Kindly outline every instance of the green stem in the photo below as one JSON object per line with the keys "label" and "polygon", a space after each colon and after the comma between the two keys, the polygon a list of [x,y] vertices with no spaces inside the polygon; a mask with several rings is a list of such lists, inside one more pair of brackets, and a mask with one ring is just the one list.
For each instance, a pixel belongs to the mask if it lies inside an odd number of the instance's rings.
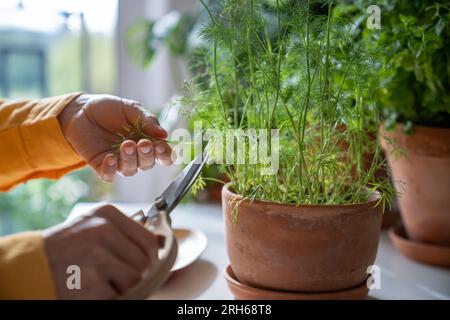
{"label": "green stem", "polygon": [[[220,86],[218,81],[217,64],[217,42],[214,38],[213,49],[213,71],[215,83],[216,90],[219,97],[220,103],[224,113],[224,117],[225,123],[228,123],[227,112],[227,110],[223,100],[223,98]],[[209,8],[204,1],[205,0],[200,0],[200,1],[204,7],[208,14],[213,25],[215,26],[217,25],[211,12]]]}

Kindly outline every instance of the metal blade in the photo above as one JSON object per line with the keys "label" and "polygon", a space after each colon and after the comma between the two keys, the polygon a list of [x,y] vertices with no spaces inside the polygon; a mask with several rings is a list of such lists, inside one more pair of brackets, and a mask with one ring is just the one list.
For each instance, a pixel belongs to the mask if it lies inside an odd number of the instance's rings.
{"label": "metal blade", "polygon": [[164,210],[170,213],[182,199],[193,184],[199,175],[206,162],[207,162],[208,157],[206,154],[205,156],[199,155],[177,175],[177,176],[156,200],[156,203],[148,210],[147,215],[147,219],[151,219],[152,217],[157,216],[161,207],[161,198],[164,203]]}

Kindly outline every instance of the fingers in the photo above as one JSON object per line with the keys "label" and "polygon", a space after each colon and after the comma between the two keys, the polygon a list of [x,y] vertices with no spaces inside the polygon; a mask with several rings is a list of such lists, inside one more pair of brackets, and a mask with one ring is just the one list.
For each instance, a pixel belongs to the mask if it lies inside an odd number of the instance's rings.
{"label": "fingers", "polygon": [[137,144],[134,141],[130,140],[123,142],[120,148],[119,171],[125,176],[130,176],[136,174],[138,167],[142,170],[146,170],[150,169],[154,166],[155,162],[155,152],[153,144],[150,140],[145,139],[141,139]]}
{"label": "fingers", "polygon": [[85,300],[112,300],[117,298],[118,294],[115,288],[114,289],[110,283],[101,283],[96,289],[96,291],[91,294],[89,294],[89,292],[87,297],[79,297]]}
{"label": "fingers", "polygon": [[138,168],[142,170],[147,170],[153,168],[155,161],[155,151],[152,142],[146,139],[142,139],[137,144],[133,141],[129,140],[123,142],[120,148],[120,154],[119,163],[117,163],[117,158],[115,154],[111,153],[107,154],[103,159],[98,174],[105,182],[112,182],[118,170],[125,176],[130,176],[135,174]]}
{"label": "fingers", "polygon": [[154,141],[154,145],[156,157],[159,161],[162,164],[166,166],[171,165],[175,159],[174,160],[175,155],[172,149],[166,142],[162,141]]}
{"label": "fingers", "polygon": [[135,101],[129,100],[124,100],[124,113],[126,118],[130,125],[135,125],[138,121],[143,125],[145,133],[150,136],[156,138],[161,139],[165,139],[167,136],[167,131],[160,127],[158,120],[154,116],[150,115],[147,111],[140,107],[139,103]]}
{"label": "fingers", "polygon": [[132,268],[112,254],[110,250],[99,247],[94,247],[94,252],[95,260],[100,270],[103,270],[104,274],[113,285],[116,290],[121,294],[125,292],[131,288],[135,284],[136,284],[141,277],[141,273]]}
{"label": "fingers", "polygon": [[113,223],[120,231],[136,245],[145,253],[152,263],[157,260],[157,255],[158,241],[157,236],[152,233],[144,227],[126,216],[116,208],[110,205],[106,205],[95,210],[94,215],[107,219]]}
{"label": "fingers", "polygon": [[[142,139],[136,144],[134,141],[130,140],[123,142],[120,148],[120,156],[118,170],[125,176],[130,176],[135,174],[138,168],[142,170],[147,170],[153,168],[156,158],[159,159],[162,164],[169,165],[173,163],[171,156],[172,154],[172,150],[168,144],[162,141],[155,140],[154,142],[147,139]],[[109,157],[108,160],[113,161]]]}
{"label": "fingers", "polygon": [[142,139],[137,143],[138,157],[138,165],[141,170],[147,170],[153,168],[153,167],[155,163],[155,151],[153,145],[151,141],[146,139]]}
{"label": "fingers", "polygon": [[153,116],[147,114],[143,120],[144,128],[145,133],[153,137],[162,139],[166,139],[168,135],[166,130],[165,130],[159,125],[159,121]]}
{"label": "fingers", "polygon": [[131,140],[127,140],[121,144],[120,148],[119,171],[125,176],[130,176],[134,175],[137,171],[138,165],[137,150],[137,146],[135,142]]}
{"label": "fingers", "polygon": [[115,256],[121,261],[125,263],[131,267],[140,274],[148,268],[151,262],[149,258],[144,251],[140,250],[140,248],[121,232],[117,228],[113,226],[111,232],[107,233],[102,239],[104,246],[112,251]]}
{"label": "fingers", "polygon": [[108,153],[104,158],[102,162],[100,172],[100,176],[104,181],[108,182],[112,182],[114,179],[115,175],[117,171],[117,161],[116,156],[112,153]]}
{"label": "fingers", "polygon": [[156,158],[164,165],[169,165],[173,163],[172,154],[172,150],[168,144],[162,141],[155,141],[154,143],[147,139],[142,139],[137,143],[131,140],[127,140],[122,143],[120,147],[120,153],[118,162],[117,157],[112,153],[107,154],[103,159],[98,174],[105,182],[112,182],[117,172],[118,171],[125,176],[131,176],[137,173],[137,169],[148,170],[154,167]]}
{"label": "fingers", "polygon": [[152,143],[155,151],[153,154],[150,150],[147,157],[144,153],[138,152],[138,167],[143,170],[153,167],[155,160],[155,156],[159,161],[160,163],[167,166],[172,164],[175,160],[171,147],[165,142],[157,139],[166,139],[168,135],[166,130],[163,129],[159,124],[158,120],[140,107],[139,103],[129,100],[124,100],[124,113],[128,122],[132,125],[136,124],[136,122],[140,122],[143,126],[145,133],[151,137],[156,139],[152,142],[143,138],[139,143],[150,146],[151,143]]}
{"label": "fingers", "polygon": [[[94,249],[90,251],[92,255],[90,265],[95,268],[83,268],[83,275],[81,278],[81,286],[84,290],[68,290],[65,285],[64,296],[58,298],[67,299],[103,300],[106,299],[110,300],[117,298],[119,294],[114,285],[109,280],[110,276],[103,274],[105,273],[100,271],[103,270],[105,262],[103,256],[103,251]],[[95,258],[99,258],[104,263],[100,264]],[[99,266],[96,268],[93,266]]]}
{"label": "fingers", "polygon": [[[91,213],[64,225],[56,226],[47,230],[43,233],[48,261],[50,265],[58,297],[62,299],[74,298],[93,299],[106,299],[115,298],[120,294],[127,291],[141,279],[143,272],[154,266],[158,258],[158,237],[143,227],[124,215],[115,207],[108,205],[96,209]],[[81,272],[81,280],[82,290],[69,290],[67,283],[67,266],[76,264]]]}

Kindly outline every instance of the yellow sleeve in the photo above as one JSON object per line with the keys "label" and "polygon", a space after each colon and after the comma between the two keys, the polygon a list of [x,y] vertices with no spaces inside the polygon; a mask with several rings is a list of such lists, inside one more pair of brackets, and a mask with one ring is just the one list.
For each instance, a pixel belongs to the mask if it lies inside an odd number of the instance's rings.
{"label": "yellow sleeve", "polygon": [[0,238],[0,299],[55,299],[56,295],[52,277],[45,251],[44,241],[40,232],[36,231],[23,233],[6,237]]}
{"label": "yellow sleeve", "polygon": [[71,101],[82,93],[75,93],[57,97],[27,101],[0,101],[0,191],[6,191],[18,184],[31,179],[40,178],[56,179],[73,170],[81,167],[85,164],[68,143],[62,133],[57,116]]}
{"label": "yellow sleeve", "polygon": [[[57,118],[59,114],[70,102],[82,93],[77,93],[41,100],[19,101],[0,101],[0,191],[6,191],[18,184],[34,178],[57,178],[85,164],[68,143],[63,135]],[[52,277],[45,251],[44,241],[40,232],[28,232],[7,237],[0,238],[0,299],[54,299],[56,295]]]}

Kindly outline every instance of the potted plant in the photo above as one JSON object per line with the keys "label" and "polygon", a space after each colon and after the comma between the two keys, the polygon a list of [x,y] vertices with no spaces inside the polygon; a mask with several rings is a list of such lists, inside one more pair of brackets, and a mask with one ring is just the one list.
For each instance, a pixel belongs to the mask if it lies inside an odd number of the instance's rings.
{"label": "potted plant", "polygon": [[[374,77],[379,88],[376,95],[376,100],[383,113],[384,123],[380,130],[383,144],[392,173],[396,190],[400,193],[399,204],[406,235],[398,228],[391,232],[391,236],[403,252],[418,260],[429,263],[450,266],[450,199],[448,195],[450,187],[450,71],[449,67],[450,27],[450,7],[447,1],[397,1],[379,1],[383,24],[380,30],[364,34],[366,42],[370,47],[377,46],[380,51],[381,63]],[[414,243],[401,242],[398,237],[406,237]],[[360,5],[368,5],[368,1],[359,1]]]}
{"label": "potted plant", "polygon": [[[375,261],[384,203],[388,203],[392,192],[388,181],[377,179],[375,172],[384,165],[377,140],[373,138],[379,124],[376,109],[366,107],[364,79],[373,62],[365,52],[352,45],[347,24],[333,17],[333,3],[329,1],[257,1],[228,0],[204,5],[210,20],[200,34],[209,44],[198,49],[195,56],[205,70],[196,80],[186,85],[186,92],[180,101],[195,119],[202,121],[203,128],[220,133],[208,143],[211,158],[228,160],[223,166],[231,181],[222,189],[222,202],[226,231],[226,239],[232,274],[240,284],[260,290],[300,293],[312,298],[324,293],[337,292],[337,297],[352,297],[347,293],[356,287],[364,287],[362,298],[366,293],[367,268]],[[267,144],[270,156],[279,153],[278,169],[267,174],[267,163],[252,163],[259,148]],[[235,141],[242,132],[249,134],[253,130],[266,132],[267,135],[240,140],[231,150],[221,146],[217,141]],[[374,156],[369,166],[365,165],[364,156],[369,150]],[[244,152],[243,162],[234,154],[238,149]]]}

